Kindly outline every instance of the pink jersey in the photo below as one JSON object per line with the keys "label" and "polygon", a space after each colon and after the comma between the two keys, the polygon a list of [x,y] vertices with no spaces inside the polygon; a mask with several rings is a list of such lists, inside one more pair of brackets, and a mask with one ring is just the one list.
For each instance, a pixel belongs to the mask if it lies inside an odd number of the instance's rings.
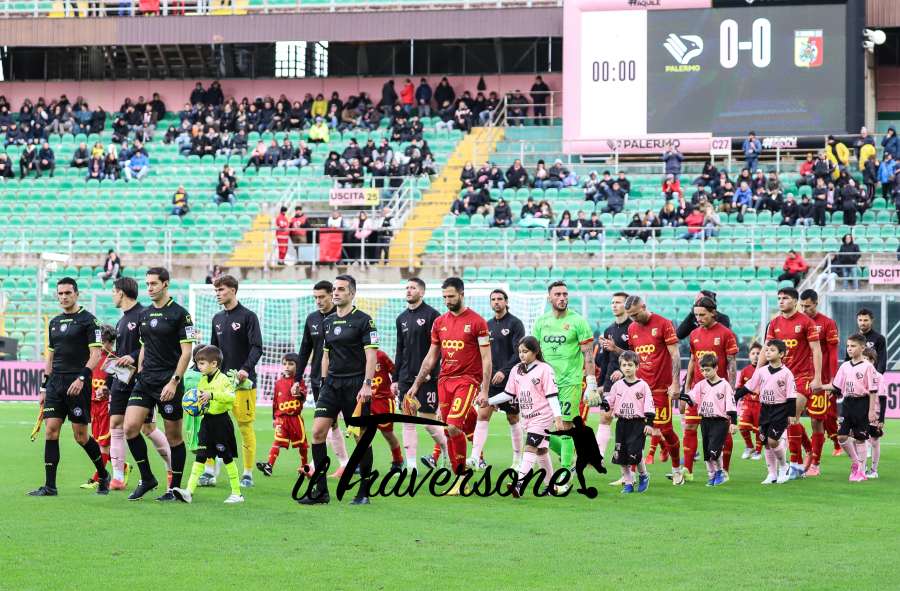
{"label": "pink jersey", "polygon": [[769,364],[757,369],[753,375],[744,386],[747,390],[759,392],[760,402],[766,405],[777,405],[796,398],[796,386],[794,377],[790,370],[784,365],[775,370]]}
{"label": "pink jersey", "polygon": [[522,420],[527,420],[539,417],[553,419],[553,414],[547,398],[558,395],[558,391],[553,370],[549,364],[537,361],[524,373],[520,371],[521,366],[516,366],[512,371],[506,385],[506,393],[514,397],[518,403]]}
{"label": "pink jersey", "polygon": [[873,365],[868,360],[863,360],[856,363],[849,361],[845,361],[840,367],[832,382],[833,386],[841,391],[843,396],[856,397],[862,397],[867,396],[872,392],[877,391],[878,387],[874,375],[876,371]]}
{"label": "pink jersey", "polygon": [[731,386],[726,380],[720,379],[714,384],[710,384],[709,380],[704,379],[694,385],[689,394],[695,406],[699,406],[699,416],[713,418],[727,418],[729,412],[736,413],[736,404],[734,400],[734,392]]}
{"label": "pink jersey", "polygon": [[877,390],[877,394],[879,398],[887,398],[887,387],[886,383],[883,379],[883,375],[876,370],[875,369],[874,376],[874,381]]}
{"label": "pink jersey", "polygon": [[623,378],[614,383],[605,398],[609,404],[611,410],[616,417],[626,419],[644,418],[645,414],[655,414],[655,410],[652,393],[649,386],[644,380],[640,379],[630,384]]}

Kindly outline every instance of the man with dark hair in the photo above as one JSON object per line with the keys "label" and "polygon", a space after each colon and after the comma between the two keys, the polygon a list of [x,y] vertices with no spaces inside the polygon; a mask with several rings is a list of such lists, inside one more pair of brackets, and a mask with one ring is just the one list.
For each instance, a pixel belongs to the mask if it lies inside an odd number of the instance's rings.
{"label": "man with dark hair", "polygon": [[[224,372],[235,371],[236,388],[233,412],[241,437],[244,472],[240,480],[240,487],[253,487],[252,469],[255,464],[256,440],[254,428],[257,391],[256,366],[262,356],[263,346],[260,324],[256,313],[243,306],[237,299],[238,281],[232,275],[221,275],[213,281],[217,302],[224,308],[212,318],[211,344],[221,350],[224,359],[220,369]],[[208,458],[202,477],[212,475],[215,462],[214,458]],[[250,388],[240,387],[245,381],[249,381]]]}
{"label": "man with dark hair", "polygon": [[[678,327],[676,331],[676,335],[679,340],[683,340],[689,336],[699,325],[692,309]],[[709,290],[700,290],[695,298],[695,304],[703,298],[709,298],[716,304],[716,293]],[[726,328],[730,328],[730,318],[716,309],[715,312],[715,321]]]}
{"label": "man with dark hair", "polygon": [[[405,292],[407,307],[396,319],[395,326],[397,339],[394,371],[391,388],[396,397],[405,398],[415,379],[416,374],[429,350],[431,330],[434,322],[440,315],[436,310],[424,301],[426,286],[424,281],[417,277],[413,277],[408,280]],[[429,375],[429,379],[418,391],[417,402],[419,406],[415,410],[404,405],[403,409],[405,413],[435,419],[438,408],[436,376]],[[415,469],[416,465],[418,434],[414,424],[404,423],[402,434],[407,470]],[[426,425],[425,429],[446,458],[447,452],[447,440],[442,428],[432,425]],[[427,454],[422,457],[422,462],[428,467],[434,468],[433,458]]]}
{"label": "man with dark hair", "polygon": [[[324,320],[334,312],[335,307],[332,300],[333,284],[325,279],[314,284],[312,292],[316,310],[310,313],[305,320],[300,350],[298,355],[299,359],[295,376],[296,383],[292,390],[293,396],[301,396],[301,389],[299,383],[303,381],[306,368],[309,363],[310,377],[309,382],[314,401],[318,401],[321,388],[322,377],[322,363],[324,340]],[[340,477],[349,458],[347,453],[343,434],[335,420],[327,438],[340,464],[332,477]]]}
{"label": "man with dark hair", "polygon": [[[787,431],[791,465],[789,476],[791,480],[802,478],[805,473],[803,466],[803,445],[808,439],[804,426],[799,420],[811,395],[821,389],[822,363],[822,349],[820,343],[820,336],[815,324],[809,317],[798,310],[799,295],[796,289],[786,287],[778,290],[778,302],[780,314],[771,321],[766,332],[766,340],[777,339],[783,340],[788,350],[782,362],[794,375],[797,393],[795,415]],[[760,366],[766,363],[761,355]]]}
{"label": "man with dark hair", "polygon": [[153,305],[142,309],[139,319],[139,334],[141,346],[137,365],[138,377],[129,399],[125,415],[125,434],[130,451],[141,473],[141,481],[128,498],[137,501],[159,485],[148,462],[146,443],[141,435],[141,428],[153,408],[157,408],[164,420],[165,432],[171,449],[172,475],[170,489],[156,500],[167,502],[180,500],[175,493],[180,491],[186,456],[182,427],[183,408],[181,403],[184,391],[182,379],[190,361],[195,335],[194,325],[189,313],[172,299],[168,293],[170,277],[168,270],[161,267],[151,267],[146,274],[147,291]]}
{"label": "man with dark hair", "polygon": [[[872,311],[866,308],[861,308],[857,313],[857,324],[860,334],[866,338],[866,347],[874,349],[877,354],[877,362],[874,364],[877,371],[882,374],[886,373],[887,358],[887,354],[885,337],[878,332],[873,327],[874,315]],[[849,360],[849,356],[845,359]]]}
{"label": "man with dark hair", "polygon": [[[489,296],[494,316],[487,323],[491,344],[491,358],[494,371],[489,392],[489,397],[504,393],[506,384],[511,372],[520,362],[518,354],[518,343],[525,335],[524,326],[520,319],[510,313],[507,293],[501,289],[494,289]],[[482,469],[486,466],[481,456],[488,436],[490,419],[493,413],[494,407],[489,405],[478,409],[478,416],[474,432],[472,453],[466,462],[469,468]],[[522,457],[522,430],[519,420],[519,406],[514,400],[499,404],[497,408],[505,413],[509,425],[513,452],[512,469],[517,469]]]}
{"label": "man with dark hair", "polygon": [[[442,296],[448,312],[436,319],[431,330],[431,344],[412,385],[406,395],[404,404],[415,404],[417,390],[427,382],[440,361],[440,372],[438,378],[438,399],[442,420],[447,424],[448,448],[452,471],[459,475],[465,470],[466,456],[466,440],[465,427],[468,415],[473,412],[473,403],[480,407],[487,403],[492,370],[490,355],[490,340],[486,321],[473,310],[465,306],[463,281],[457,277],[450,277],[442,282]],[[460,495],[461,480],[457,480],[449,495]]]}
{"label": "man with dark hair", "polygon": [[[836,450],[841,449],[837,439],[837,408],[836,397],[826,390],[811,393],[806,409],[811,422],[812,433],[809,452],[804,468],[805,476],[818,476],[820,472],[820,462],[826,431],[832,439]],[[831,383],[838,369],[838,349],[840,341],[836,322],[818,311],[818,293],[811,289],[806,289],[800,295],[800,305],[802,310],[813,322],[816,328],[822,353],[821,383]]]}
{"label": "man with dark hair", "polygon": [[44,450],[45,484],[37,489],[29,492],[29,496],[57,496],[56,475],[60,459],[59,446],[59,435],[62,424],[68,418],[71,423],[75,440],[80,444],[96,468],[98,479],[97,494],[105,495],[109,493],[110,476],[105,467],[100,448],[88,431],[91,413],[91,374],[101,359],[101,328],[97,319],[78,304],[78,283],[68,276],[57,281],[57,298],[63,312],[50,320],[48,330],[48,350],[40,396],[45,426],[45,446]]}
{"label": "man with dark hair", "polygon": [[[324,341],[322,363],[323,380],[320,395],[317,401],[312,432],[312,450],[315,472],[312,478],[315,493],[302,498],[298,502],[303,505],[324,504],[330,501],[324,468],[327,462],[325,438],[341,412],[345,418],[353,416],[358,408],[361,416],[368,415],[376,366],[379,341],[374,321],[370,316],[355,307],[356,280],[350,275],[340,275],[335,278],[332,298],[335,309],[323,322]],[[368,483],[373,461],[371,446],[366,446],[359,463],[361,482],[351,505],[369,505]],[[360,429],[359,438],[366,431],[364,426]]]}

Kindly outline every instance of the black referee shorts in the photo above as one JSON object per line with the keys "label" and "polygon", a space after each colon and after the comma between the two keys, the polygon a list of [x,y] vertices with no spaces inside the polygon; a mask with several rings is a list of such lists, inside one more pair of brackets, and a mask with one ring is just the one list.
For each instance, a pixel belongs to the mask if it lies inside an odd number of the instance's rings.
{"label": "black referee shorts", "polygon": [[[134,383],[125,384],[114,378],[110,389],[109,406],[109,412],[110,416],[119,415],[125,415],[126,409],[128,405],[128,401],[132,393]],[[148,424],[155,422],[155,408],[151,408],[144,422]]]}
{"label": "black referee shorts", "polygon": [[759,427],[759,432],[763,437],[775,440],[779,440],[788,426],[788,413],[787,402],[773,405],[767,404],[761,404]]}
{"label": "black referee shorts", "polygon": [[44,418],[69,419],[72,423],[81,424],[90,424],[90,401],[91,387],[90,382],[85,382],[80,393],[74,396],[68,396],[67,391],[74,380],[78,379],[79,373],[52,373],[49,378],[45,390],[45,397],[43,413]]}
{"label": "black referee shorts", "polygon": [[227,412],[219,414],[205,414],[202,418],[198,434],[198,447],[196,451],[198,459],[201,463],[207,459],[219,457],[226,463],[237,456],[237,446],[233,424]]}
{"label": "black referee shorts", "polygon": [[844,396],[842,403],[841,414],[838,420],[838,435],[850,436],[859,441],[863,441],[869,438],[869,396],[864,396],[860,397]]}
{"label": "black referee shorts", "polygon": [[[416,398],[419,403],[419,412],[426,414],[437,414],[438,408],[437,381],[429,381],[420,386],[416,394]],[[399,390],[401,401],[411,387],[413,383],[399,383]]]}
{"label": "black referee shorts", "polygon": [[[520,415],[519,403],[514,400],[505,402],[496,407],[508,415]],[[504,393],[506,388],[491,386],[489,390],[489,397]]]}
{"label": "black referee shorts", "polygon": [[171,378],[155,378],[151,376],[139,375],[128,399],[127,406],[136,406],[149,409],[151,414],[154,408],[158,409],[164,420],[175,421],[181,420],[183,416],[182,399],[184,394],[183,382],[178,382],[175,395],[171,400],[163,402],[159,399],[162,390]]}
{"label": "black referee shorts", "polygon": [[[330,376],[323,379],[320,395],[316,403],[315,417],[326,417],[335,420],[340,412],[345,418],[353,416],[357,402],[357,396],[364,382],[364,375],[348,377],[334,377]],[[360,416],[369,415],[369,403],[365,403]]]}
{"label": "black referee shorts", "polygon": [[616,419],[615,447],[612,459],[612,463],[620,465],[631,465],[638,464],[642,461],[645,439],[644,429],[647,425],[646,420],[642,418],[626,419],[620,418]]}
{"label": "black referee shorts", "polygon": [[704,455],[705,461],[715,461],[721,456],[728,431],[730,423],[729,419],[717,417],[702,417],[700,425]]}

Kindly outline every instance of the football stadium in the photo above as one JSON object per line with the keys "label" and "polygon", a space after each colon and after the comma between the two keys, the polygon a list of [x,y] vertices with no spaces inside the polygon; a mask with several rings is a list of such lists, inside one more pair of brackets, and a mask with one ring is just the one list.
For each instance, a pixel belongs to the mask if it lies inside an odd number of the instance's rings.
{"label": "football stadium", "polygon": [[2,451],[0,589],[336,589],[753,589],[899,589],[896,492],[900,477],[900,121],[900,2],[889,0],[26,0],[0,2],[0,444]]}

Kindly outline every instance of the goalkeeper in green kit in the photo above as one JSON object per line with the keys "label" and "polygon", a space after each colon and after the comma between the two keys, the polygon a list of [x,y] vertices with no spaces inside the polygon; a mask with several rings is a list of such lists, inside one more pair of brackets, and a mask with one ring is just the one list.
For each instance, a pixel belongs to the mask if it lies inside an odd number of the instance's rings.
{"label": "goalkeeper in green kit", "polygon": [[[548,300],[552,308],[536,320],[532,334],[538,339],[546,362],[553,368],[559,391],[559,400],[565,430],[571,428],[573,417],[579,414],[579,404],[582,398],[583,379],[588,384],[584,394],[587,400],[595,402],[598,397],[592,352],[593,334],[587,321],[580,315],[568,309],[569,294],[566,284],[560,280],[550,284],[548,288]],[[575,445],[570,436],[550,436],[550,448],[560,456],[561,465],[571,471],[574,466]]]}

